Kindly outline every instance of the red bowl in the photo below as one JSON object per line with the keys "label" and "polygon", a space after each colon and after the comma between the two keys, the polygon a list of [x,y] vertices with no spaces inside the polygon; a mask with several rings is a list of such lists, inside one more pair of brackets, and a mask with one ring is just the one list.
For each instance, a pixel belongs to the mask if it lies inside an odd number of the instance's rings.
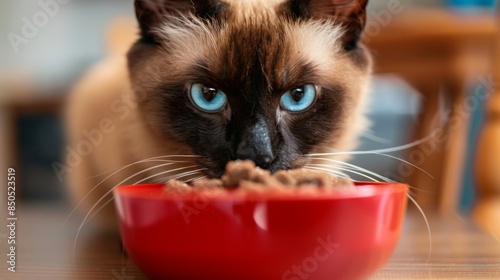
{"label": "red bowl", "polygon": [[123,243],[131,260],[152,279],[253,279],[265,280],[270,279],[296,280],[303,279],[364,279],[382,267],[389,258],[398,242],[407,201],[408,186],[400,184],[388,184],[359,183],[355,191],[342,191],[327,195],[306,196],[264,195],[257,197],[244,198],[233,193],[215,196],[201,194],[175,195],[163,191],[163,185],[143,185],[120,187],[114,192]]}

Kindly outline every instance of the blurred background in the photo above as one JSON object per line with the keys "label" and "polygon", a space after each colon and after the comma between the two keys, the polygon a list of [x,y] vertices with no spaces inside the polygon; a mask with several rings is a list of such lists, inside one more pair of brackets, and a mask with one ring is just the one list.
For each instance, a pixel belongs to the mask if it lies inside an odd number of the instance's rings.
{"label": "blurred background", "polygon": [[[370,107],[371,130],[364,135],[360,151],[380,150],[390,156],[367,154],[356,156],[353,163],[390,179],[408,182],[419,188],[436,193],[427,195],[424,191],[422,201],[428,196],[434,201],[441,199],[435,186],[452,185],[457,200],[453,206],[463,213],[469,213],[475,198],[473,171],[475,149],[484,114],[484,100],[479,100],[462,120],[463,126],[459,132],[448,131],[446,109],[461,103],[466,97],[489,89],[488,78],[491,73],[491,52],[494,30],[493,12],[495,4],[493,0],[419,0],[372,0],[369,9],[369,21],[365,41],[373,50],[376,62]],[[7,167],[15,167],[18,175],[18,200],[25,201],[65,202],[67,198],[64,183],[59,180],[51,165],[55,162],[60,162],[65,146],[60,110],[65,98],[77,79],[91,66],[106,56],[106,31],[111,22],[120,17],[133,17],[133,0],[60,0],[56,11],[47,14],[41,3],[55,2],[47,0],[1,0],[0,5],[0,99],[1,167],[3,175]],[[437,129],[460,138],[460,143],[441,143],[428,154],[426,149],[413,154],[407,149],[391,149],[426,137]],[[11,34],[22,35],[26,25],[33,25],[28,38],[20,39]],[[434,179],[419,170],[391,157],[396,157],[414,164],[432,175]],[[352,174],[357,179],[368,179]],[[453,173],[454,179],[446,179]],[[446,149],[455,149],[450,153]]]}

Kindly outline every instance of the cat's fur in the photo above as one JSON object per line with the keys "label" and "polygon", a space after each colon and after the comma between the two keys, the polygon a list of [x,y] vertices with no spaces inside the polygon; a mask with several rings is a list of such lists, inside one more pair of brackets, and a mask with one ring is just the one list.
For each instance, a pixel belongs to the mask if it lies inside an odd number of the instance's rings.
{"label": "cat's fur", "polygon": [[[354,147],[358,135],[367,124],[362,113],[371,67],[370,55],[358,41],[365,23],[367,0],[208,0],[136,0],[136,10],[141,29],[140,38],[131,48],[127,57],[116,55],[109,58],[94,69],[80,82],[71,98],[68,110],[70,145],[75,149],[92,134],[95,140],[91,151],[82,156],[82,162],[73,166],[71,184],[75,197],[88,210],[116,185],[134,183],[142,180],[157,181],[167,176],[200,168],[206,169],[193,175],[220,176],[228,160],[248,158],[273,171],[300,167],[307,162],[306,154],[330,149],[348,150]],[[210,114],[198,110],[187,96],[192,83],[201,83],[223,90],[228,97],[228,107],[220,113]],[[290,88],[314,83],[318,90],[318,97],[313,107],[302,113],[294,114],[280,110],[279,99]],[[166,155],[200,155],[200,158],[175,158],[186,162],[153,168],[170,158],[159,158],[148,161],[143,160]],[[105,176],[92,177],[131,164],[135,163],[111,176],[94,188]],[[111,203],[98,216],[113,216]],[[267,149],[268,160],[263,160],[262,146]],[[100,204],[108,201],[109,195]],[[170,173],[156,174],[176,170]]]}

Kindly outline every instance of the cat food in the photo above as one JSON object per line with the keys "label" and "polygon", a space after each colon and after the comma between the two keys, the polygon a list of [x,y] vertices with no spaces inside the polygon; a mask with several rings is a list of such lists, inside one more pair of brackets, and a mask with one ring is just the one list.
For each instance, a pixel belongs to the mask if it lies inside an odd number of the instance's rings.
{"label": "cat food", "polygon": [[348,178],[339,178],[328,173],[303,169],[289,170],[279,171],[273,174],[268,171],[255,166],[255,163],[251,161],[234,161],[227,164],[225,174],[219,179],[202,179],[188,184],[177,180],[171,180],[167,182],[166,190],[172,190],[185,192],[189,192],[195,190],[208,189],[218,191],[222,191],[225,189],[233,189],[239,191],[253,191],[274,190],[282,192],[295,193],[313,193],[319,190],[324,191],[349,188],[354,188],[354,183]]}

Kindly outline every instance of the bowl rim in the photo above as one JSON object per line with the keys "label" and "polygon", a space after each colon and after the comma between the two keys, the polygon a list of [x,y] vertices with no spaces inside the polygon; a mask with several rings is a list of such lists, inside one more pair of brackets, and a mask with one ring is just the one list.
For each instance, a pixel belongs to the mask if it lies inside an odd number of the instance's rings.
{"label": "bowl rim", "polygon": [[285,194],[274,191],[266,192],[265,190],[261,193],[254,193],[247,195],[230,191],[228,192],[213,194],[208,191],[189,193],[185,194],[171,193],[163,191],[165,184],[149,184],[129,185],[117,187],[113,191],[115,197],[149,200],[174,201],[200,199],[208,199],[211,201],[239,201],[243,200],[250,201],[302,201],[313,200],[315,201],[328,200],[359,199],[391,194],[403,193],[408,194],[409,186],[403,183],[391,182],[355,182],[356,190],[348,189],[342,189],[332,192],[323,191],[312,194],[301,194],[297,195]]}

